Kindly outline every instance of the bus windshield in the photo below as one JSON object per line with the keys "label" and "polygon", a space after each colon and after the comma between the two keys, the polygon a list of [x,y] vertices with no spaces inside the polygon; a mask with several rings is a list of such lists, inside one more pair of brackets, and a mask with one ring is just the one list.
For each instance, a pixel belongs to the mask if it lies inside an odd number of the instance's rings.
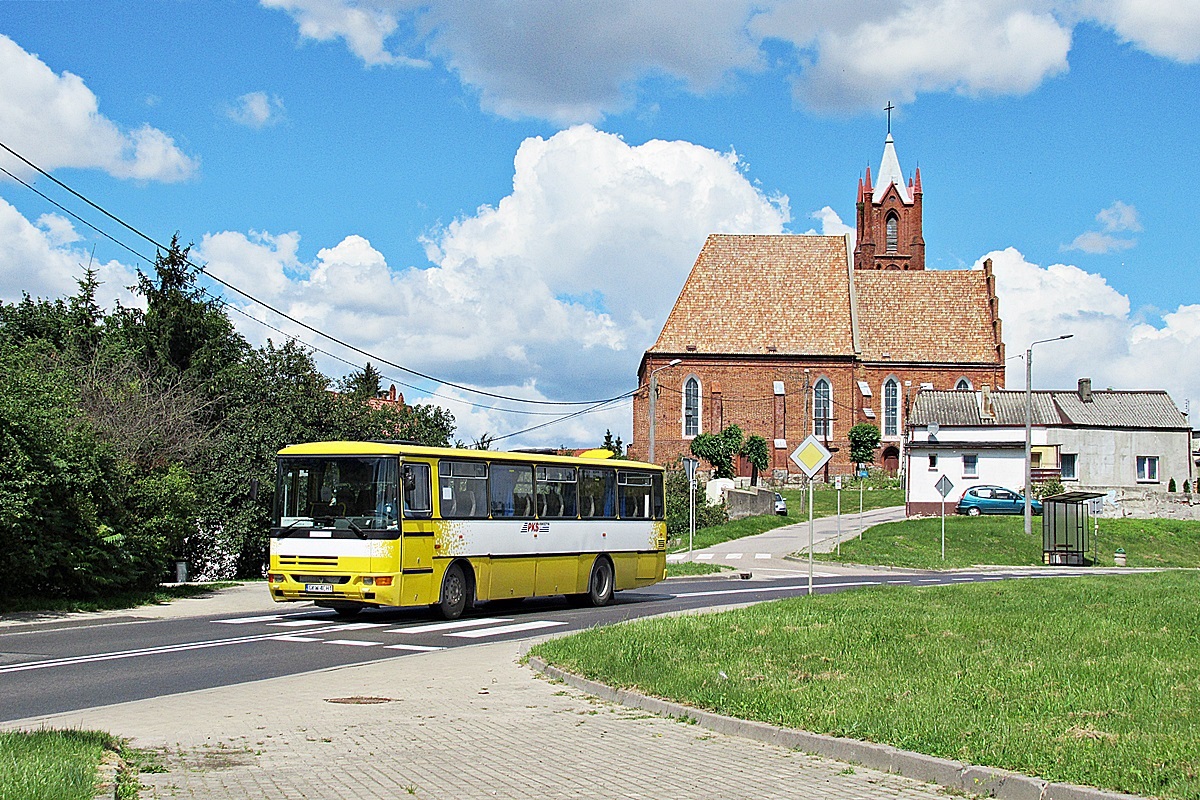
{"label": "bus windshield", "polygon": [[320,528],[345,529],[363,538],[380,538],[381,533],[395,537],[399,528],[398,479],[398,460],[392,457],[311,456],[281,458],[279,462],[273,527],[275,536],[286,536],[303,529]]}

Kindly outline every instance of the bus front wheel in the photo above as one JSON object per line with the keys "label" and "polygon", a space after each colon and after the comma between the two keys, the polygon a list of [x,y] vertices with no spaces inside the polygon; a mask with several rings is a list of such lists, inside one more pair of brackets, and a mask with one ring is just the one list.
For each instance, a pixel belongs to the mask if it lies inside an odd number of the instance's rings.
{"label": "bus front wheel", "polygon": [[439,612],[444,619],[451,620],[458,619],[470,603],[470,584],[460,565],[454,564],[447,571],[444,577],[442,586],[441,599],[438,605]]}
{"label": "bus front wheel", "polygon": [[601,557],[596,560],[592,569],[586,597],[587,603],[594,607],[606,606],[612,602],[614,591],[614,581],[613,566],[607,558]]}

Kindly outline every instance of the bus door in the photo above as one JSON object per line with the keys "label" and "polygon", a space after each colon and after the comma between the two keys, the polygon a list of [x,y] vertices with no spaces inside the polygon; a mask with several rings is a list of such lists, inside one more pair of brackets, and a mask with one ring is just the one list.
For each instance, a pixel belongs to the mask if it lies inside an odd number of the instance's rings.
{"label": "bus door", "polygon": [[401,464],[402,505],[400,567],[400,601],[402,605],[427,604],[437,602],[437,589],[434,585],[434,529],[432,517],[431,462],[403,460]]}

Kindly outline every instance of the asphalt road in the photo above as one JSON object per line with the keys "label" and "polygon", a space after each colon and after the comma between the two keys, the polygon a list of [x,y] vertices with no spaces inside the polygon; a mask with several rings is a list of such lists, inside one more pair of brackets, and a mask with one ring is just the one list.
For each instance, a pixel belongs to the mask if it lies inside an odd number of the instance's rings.
{"label": "asphalt road", "polygon": [[[797,576],[777,579],[671,580],[645,589],[619,592],[613,605],[601,609],[572,607],[561,597],[482,605],[457,622],[447,623],[428,610],[370,610],[349,622],[322,608],[290,604],[243,616],[224,614],[164,620],[113,617],[46,624],[10,625],[0,630],[0,722],[239,683],[421,652],[572,631],[650,615],[756,602],[806,594],[808,579]],[[886,583],[924,586],[1047,574],[1044,569],[1010,573],[880,573],[865,575],[816,578],[815,591],[823,593]]]}

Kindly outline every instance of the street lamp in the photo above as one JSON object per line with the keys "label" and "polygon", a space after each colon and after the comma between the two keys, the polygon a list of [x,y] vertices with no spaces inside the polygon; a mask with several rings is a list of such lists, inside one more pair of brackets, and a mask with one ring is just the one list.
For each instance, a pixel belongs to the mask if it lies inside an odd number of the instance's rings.
{"label": "street lamp", "polygon": [[657,373],[662,370],[673,367],[681,363],[681,359],[676,358],[661,366],[651,371],[649,378],[649,426],[648,459],[649,463],[655,463],[655,429],[656,419]]}
{"label": "street lamp", "polygon": [[1032,516],[1031,505],[1032,485],[1031,460],[1032,397],[1031,384],[1032,368],[1032,351],[1033,345],[1072,338],[1074,334],[1066,334],[1060,336],[1032,342],[1027,349],[1025,356],[1026,366],[1026,412],[1025,435],[1025,476],[1024,499],[1024,530],[1026,535],[1032,535]]}

